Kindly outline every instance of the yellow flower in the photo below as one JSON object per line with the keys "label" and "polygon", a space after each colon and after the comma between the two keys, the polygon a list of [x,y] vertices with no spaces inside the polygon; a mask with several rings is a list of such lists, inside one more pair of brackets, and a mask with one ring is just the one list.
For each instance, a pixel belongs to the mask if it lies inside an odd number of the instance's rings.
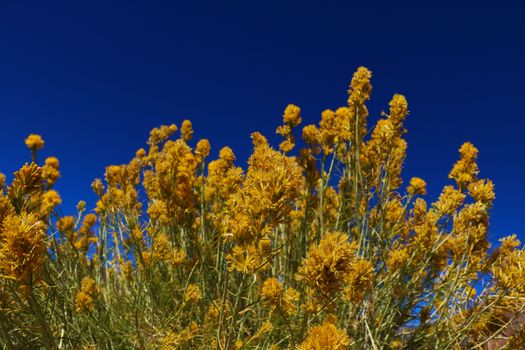
{"label": "yellow flower", "polygon": [[75,224],[75,218],[72,216],[66,216],[61,218],[57,221],[56,226],[57,228],[60,232],[65,234],[70,233],[74,230]]}
{"label": "yellow flower", "polygon": [[26,145],[30,150],[35,151],[42,149],[44,146],[44,141],[40,135],[36,134],[30,134],[25,140]]}
{"label": "yellow flower", "polygon": [[190,341],[195,337],[198,335],[199,330],[199,326],[195,322],[191,322],[191,324],[180,332],[180,339],[181,341],[186,343]]}
{"label": "yellow flower", "polygon": [[296,305],[300,297],[300,293],[295,289],[290,287],[285,290],[282,299],[281,307],[288,315],[292,315],[296,313],[297,309]]}
{"label": "yellow flower", "polygon": [[338,327],[331,322],[325,321],[322,325],[316,326],[309,329],[307,336],[303,343],[298,346],[298,350],[342,350],[347,349],[350,343],[350,339],[344,330],[339,329]]}
{"label": "yellow flower", "polygon": [[281,296],[283,292],[283,288],[281,284],[277,279],[272,277],[264,281],[261,292],[261,295],[267,304],[271,306],[275,306],[279,305]]}
{"label": "yellow flower", "polygon": [[412,179],[411,177],[410,183],[407,189],[407,192],[412,195],[416,195],[418,194],[422,195],[426,195],[426,182],[422,179],[417,177],[413,177]]}
{"label": "yellow flower", "polygon": [[42,176],[47,182],[50,186],[54,184],[60,176],[59,167],[59,162],[57,158],[55,157],[49,157],[45,160],[45,164],[42,168]]}
{"label": "yellow flower", "polygon": [[301,123],[301,114],[300,116],[301,111],[300,107],[297,106],[292,104],[289,104],[286,108],[283,115],[283,121],[285,124],[289,124],[291,127],[295,127]]}
{"label": "yellow flower", "polygon": [[181,135],[184,140],[187,141],[191,140],[194,132],[192,128],[192,124],[191,121],[187,120],[184,120],[181,126]]}
{"label": "yellow flower", "polygon": [[199,156],[201,159],[205,158],[209,155],[210,151],[210,144],[208,140],[206,139],[202,139],[198,141],[196,148],[196,152]]}
{"label": "yellow flower", "polygon": [[202,298],[201,291],[198,285],[194,284],[189,284],[186,289],[186,290],[184,298],[185,302],[187,302],[195,304],[199,302]]}
{"label": "yellow flower", "polygon": [[104,186],[101,180],[97,178],[97,179],[94,180],[91,185],[92,190],[99,196],[102,196],[104,191]]}
{"label": "yellow flower", "polygon": [[112,165],[111,165],[106,168],[106,172],[105,177],[107,182],[110,186],[114,186],[122,179],[123,171],[125,167],[126,166]]}
{"label": "yellow flower", "polygon": [[493,202],[495,198],[494,187],[493,182],[489,180],[479,180],[474,182],[473,182],[468,185],[468,189],[470,194],[475,200],[481,202],[491,208]]}
{"label": "yellow flower", "polygon": [[320,136],[318,128],[314,125],[308,125],[303,128],[302,135],[303,140],[309,145],[311,146],[316,145],[320,142]]}
{"label": "yellow flower", "polygon": [[479,171],[476,162],[478,151],[472,143],[466,142],[461,147],[459,151],[460,153],[460,158],[453,167],[449,175],[449,178],[454,179],[461,190],[464,190],[471,183],[477,180],[477,175]]}
{"label": "yellow flower", "polygon": [[370,261],[363,259],[358,259],[351,264],[351,270],[346,279],[348,285],[346,289],[346,299],[354,303],[358,303],[362,301],[367,293],[372,287],[373,280],[374,276],[374,269]]}
{"label": "yellow flower", "polygon": [[162,232],[157,234],[153,238],[152,249],[153,253],[153,257],[157,259],[157,261],[168,261],[172,258],[173,248],[171,243],[168,237],[165,233]]}
{"label": "yellow flower", "polygon": [[370,95],[372,90],[372,86],[370,82],[372,75],[371,71],[364,67],[359,67],[354,74],[348,91],[349,95],[348,101],[349,105],[356,103],[361,104],[370,98]]}
{"label": "yellow flower", "polygon": [[86,215],[85,216],[82,225],[79,230],[82,234],[88,234],[91,230],[95,224],[97,220],[97,218],[95,214],[88,214]]}
{"label": "yellow flower", "polygon": [[408,108],[408,104],[406,99],[403,95],[395,94],[389,104],[390,108],[389,120],[391,121],[395,129],[400,129],[403,122],[409,113]]}
{"label": "yellow flower", "polygon": [[525,271],[523,268],[525,265],[525,252],[521,249],[516,249],[520,244],[519,240],[512,236],[501,240],[502,245],[498,254],[496,264],[493,265],[492,272],[496,281],[498,286],[506,290],[512,291],[521,294],[521,295],[525,293]]}
{"label": "yellow flower", "polygon": [[62,202],[60,195],[54,190],[49,190],[44,193],[42,197],[41,207],[40,209],[41,215],[45,217],[50,215],[50,214],[56,206],[61,204]]}
{"label": "yellow flower", "polygon": [[398,339],[393,339],[390,344],[390,348],[394,350],[395,349],[400,349],[404,346],[403,345],[402,341]]}
{"label": "yellow flower", "polygon": [[407,261],[409,256],[408,249],[405,247],[401,248],[393,249],[389,252],[389,254],[388,258],[386,262],[388,269],[388,270],[393,272],[400,269],[401,268],[405,265]]}
{"label": "yellow flower", "polygon": [[235,160],[235,156],[231,148],[226,146],[221,149],[219,155],[220,159],[225,161],[229,164],[233,163]]}
{"label": "yellow flower", "polygon": [[147,154],[144,148],[140,148],[140,149],[136,151],[136,155],[135,156],[140,159],[144,158]]}
{"label": "yellow flower", "polygon": [[352,269],[352,263],[355,259],[356,245],[348,242],[348,237],[342,233],[335,232],[326,234],[319,244],[310,247],[307,257],[303,260],[297,276],[299,280],[306,282],[310,287],[320,291],[323,295],[327,296],[339,291]]}
{"label": "yellow flower", "polygon": [[452,186],[445,186],[438,200],[435,204],[436,209],[443,215],[451,215],[460,207],[464,200],[466,196],[458,190],[457,190]]}
{"label": "yellow flower", "polygon": [[295,145],[291,138],[289,138],[284,141],[280,143],[279,147],[283,152],[288,153],[293,149]]}
{"label": "yellow flower", "polygon": [[148,142],[149,145],[151,146],[150,153],[154,153],[155,147],[158,144],[167,140],[171,135],[177,131],[177,126],[174,124],[172,124],[168,126],[166,125],[161,125],[160,128],[155,128],[151,130],[150,135]]}
{"label": "yellow flower", "polygon": [[181,342],[180,337],[177,333],[170,331],[163,337],[162,342],[160,348],[162,350],[171,350],[178,349],[180,345]]}
{"label": "yellow flower", "polygon": [[256,269],[260,267],[261,263],[261,259],[260,255],[258,251],[253,245],[249,245],[244,248],[236,245],[230,254],[228,254],[226,258],[229,264],[227,269],[230,271],[236,270],[240,272],[247,273],[252,273]]}
{"label": "yellow flower", "polygon": [[147,212],[150,217],[152,221],[157,221],[162,224],[166,224],[169,220],[168,214],[167,207],[165,202],[161,200],[157,200],[150,204],[150,205],[147,211]]}
{"label": "yellow flower", "polygon": [[76,308],[78,312],[93,311],[94,309],[94,302],[98,297],[100,292],[95,280],[90,277],[84,277],[81,282],[81,286],[79,291],[75,297],[75,302]]}
{"label": "yellow flower", "polygon": [[43,264],[46,257],[46,225],[33,214],[22,213],[20,216],[16,215],[8,215],[3,221],[2,226],[0,250],[0,270],[2,274],[18,281],[23,289],[31,288],[36,283],[40,281]]}

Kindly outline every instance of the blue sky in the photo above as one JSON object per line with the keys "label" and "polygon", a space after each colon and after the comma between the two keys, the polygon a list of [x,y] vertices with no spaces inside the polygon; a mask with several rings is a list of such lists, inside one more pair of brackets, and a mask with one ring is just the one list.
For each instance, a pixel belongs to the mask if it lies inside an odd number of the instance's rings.
{"label": "blue sky", "polygon": [[145,142],[150,129],[161,124],[177,123],[187,118],[193,120],[196,138],[210,138],[213,155],[224,145],[232,146],[242,166],[250,151],[249,133],[257,129],[277,141],[273,133],[288,102],[302,107],[305,124],[317,122],[323,109],[345,105],[347,86],[355,69],[363,64],[373,71],[374,92],[370,105],[371,120],[376,120],[395,92],[407,95],[411,112],[407,124],[408,156],[404,175],[424,177],[429,184],[430,198],[435,198],[443,185],[448,184],[447,175],[457,157],[457,150],[464,141],[471,141],[479,148],[481,176],[495,180],[497,198],[492,213],[491,240],[513,232],[525,239],[525,225],[521,218],[524,208],[525,189],[521,182],[525,171],[524,111],[525,51],[523,9],[500,1],[497,7],[461,6],[460,2],[433,7],[399,2],[364,4],[350,2],[218,1],[46,1],[0,0],[0,171],[10,174],[30,157],[23,140],[30,133],[40,133],[47,140],[43,155],[56,155],[61,161],[62,177],[57,186],[64,200],[64,209],[68,214],[79,199],[86,199],[91,206],[95,199],[89,188],[92,179],[103,175],[105,165],[126,163]]}

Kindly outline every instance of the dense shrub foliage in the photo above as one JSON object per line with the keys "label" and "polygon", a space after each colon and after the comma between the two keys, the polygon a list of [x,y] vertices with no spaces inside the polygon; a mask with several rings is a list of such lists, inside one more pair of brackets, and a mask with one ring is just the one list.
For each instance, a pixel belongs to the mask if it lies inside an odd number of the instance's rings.
{"label": "dense shrub foliage", "polygon": [[492,182],[479,177],[476,148],[468,142],[461,146],[458,159],[449,175],[451,181],[434,203],[426,203],[426,181],[415,177],[404,185],[401,175],[407,147],[403,123],[409,112],[406,98],[394,94],[388,109],[371,129],[367,125],[371,72],[361,66],[352,79],[346,106],[323,111],[319,125],[301,125],[301,108],[289,104],[277,132],[284,139],[276,150],[262,134],[252,133],[253,149],[246,170],[236,165],[234,152],[226,146],[218,152],[218,159],[210,159],[210,143],[204,139],[194,143],[191,122],[152,129],[146,149],[139,149],[128,164],[107,166],[104,179],[96,179],[91,186],[100,199],[92,211],[81,201],[74,216],[59,216],[56,210],[62,199],[52,187],[59,178],[59,161],[52,156],[40,165],[37,152],[45,145],[39,134],[25,139],[33,160],[16,172],[10,185],[0,177],[0,346],[7,349],[274,349],[481,349],[497,338],[509,348],[522,348],[525,337],[520,331],[504,332],[522,311],[525,288],[525,256],[517,238],[511,235],[492,248],[487,238],[490,209],[495,196]]}

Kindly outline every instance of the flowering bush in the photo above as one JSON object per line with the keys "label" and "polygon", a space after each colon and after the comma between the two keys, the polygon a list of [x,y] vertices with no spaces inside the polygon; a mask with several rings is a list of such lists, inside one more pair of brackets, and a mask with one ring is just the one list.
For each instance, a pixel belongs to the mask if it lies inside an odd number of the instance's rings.
{"label": "flowering bush", "polygon": [[515,235],[502,239],[499,246],[492,249],[487,238],[489,211],[495,197],[493,182],[479,177],[476,147],[465,142],[449,176],[454,183],[445,187],[435,203],[426,203],[426,182],[414,176],[404,188],[401,173],[406,153],[404,121],[409,113],[405,96],[394,95],[387,111],[371,129],[367,125],[371,72],[361,66],[351,81],[347,106],[323,111],[319,124],[302,127],[302,143],[295,139],[302,121],[300,107],[289,105],[276,132],[284,138],[278,149],[274,149],[262,134],[252,133],[253,149],[246,170],[236,165],[234,152],[227,147],[220,150],[218,159],[210,160],[211,145],[206,139],[193,143],[194,132],[190,121],[182,122],[179,135],[175,124],[152,129],[146,149],[140,149],[128,164],[107,166],[104,179],[96,179],[91,186],[99,198],[95,210],[87,210],[85,202],[79,202],[75,216],[60,216],[56,209],[62,200],[53,187],[60,176],[58,159],[51,157],[38,165],[37,153],[45,144],[38,134],[25,139],[33,160],[16,172],[10,185],[0,175],[0,344],[1,348],[120,349],[444,349],[483,348],[496,337],[509,347],[525,343],[525,331],[505,332],[523,310],[525,291],[525,255]]}

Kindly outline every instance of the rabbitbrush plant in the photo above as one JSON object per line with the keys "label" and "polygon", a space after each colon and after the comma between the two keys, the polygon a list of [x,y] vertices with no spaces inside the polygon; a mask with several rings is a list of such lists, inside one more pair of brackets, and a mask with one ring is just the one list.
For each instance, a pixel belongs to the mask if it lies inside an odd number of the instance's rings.
{"label": "rabbitbrush plant", "polygon": [[468,142],[460,147],[459,158],[449,174],[451,181],[434,203],[426,202],[426,181],[416,177],[403,185],[401,174],[406,153],[403,123],[409,112],[406,98],[394,94],[388,110],[372,128],[367,127],[371,72],[362,66],[353,76],[346,106],[323,112],[319,124],[302,127],[302,141],[295,142],[301,120],[301,109],[294,105],[287,106],[277,133],[284,138],[278,149],[273,149],[262,134],[252,133],[253,149],[246,170],[236,165],[233,150],[224,146],[216,160],[210,160],[210,144],[206,139],[194,143],[191,122],[157,128],[151,131],[146,149],[140,149],[128,164],[107,166],[104,180],[96,179],[91,186],[100,199],[92,211],[81,201],[74,216],[59,216],[60,195],[52,188],[60,176],[58,160],[52,156],[39,165],[37,154],[45,143],[38,134],[25,139],[33,160],[16,172],[10,185],[0,178],[0,347],[7,349],[484,349],[491,340],[502,338],[508,349],[523,347],[525,333],[517,329],[511,338],[503,332],[522,311],[525,288],[525,255],[515,235],[503,239],[493,248],[487,238],[490,209],[495,196],[492,182],[479,177],[476,148]]}

